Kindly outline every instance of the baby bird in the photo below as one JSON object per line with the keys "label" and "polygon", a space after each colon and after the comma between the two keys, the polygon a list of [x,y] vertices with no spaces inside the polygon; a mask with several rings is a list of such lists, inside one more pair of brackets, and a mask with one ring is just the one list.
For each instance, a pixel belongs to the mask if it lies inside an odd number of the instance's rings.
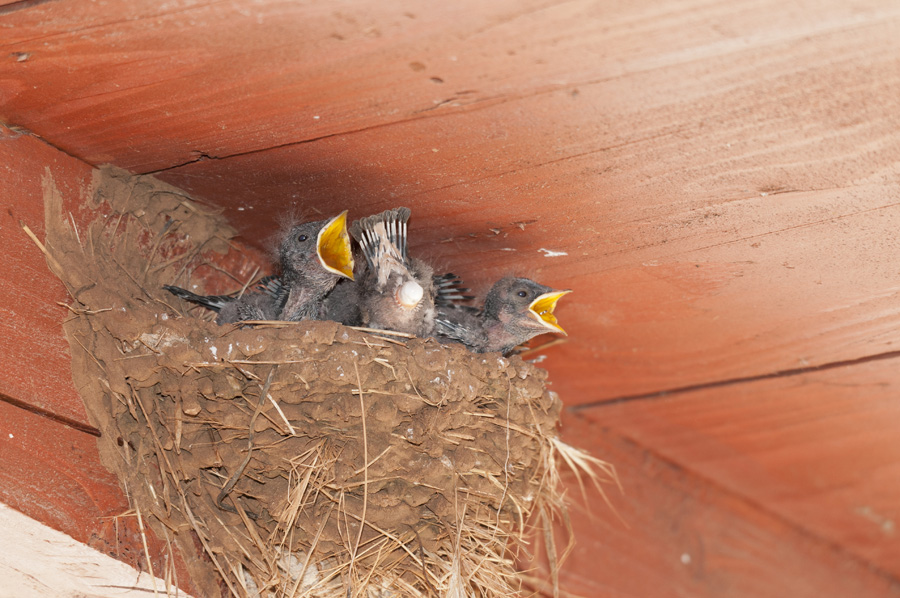
{"label": "baby bird", "polygon": [[239,296],[201,296],[179,287],[166,285],[165,289],[183,299],[219,312],[216,321],[219,325],[249,320],[293,320],[320,319],[322,300],[342,276],[353,280],[353,259],[350,240],[346,225],[346,210],[332,219],[301,224],[292,228],[281,243],[279,256],[282,273],[279,277],[266,277],[256,286],[259,291]]}
{"label": "baby bird", "polygon": [[[355,284],[349,280],[341,279],[324,301],[324,314],[323,319],[333,320],[348,326],[363,326],[362,315],[358,304],[357,289]],[[468,301],[474,299],[474,296],[464,294],[471,290],[462,286],[462,281],[458,276],[452,273],[433,276],[432,281],[435,293],[434,302],[436,307],[458,305],[460,301]],[[362,261],[362,271],[366,268],[365,261]]]}
{"label": "baby bird", "polygon": [[517,346],[536,336],[549,332],[566,334],[553,313],[559,299],[571,290],[557,291],[526,278],[507,277],[497,281],[486,295],[484,307],[481,311],[462,306],[442,306],[436,319],[435,330],[439,340],[460,342],[476,353],[500,352],[506,356]]}
{"label": "baby bird", "polygon": [[356,301],[362,326],[408,333],[423,337],[429,336],[434,328],[435,308],[435,293],[432,268],[423,262],[409,258],[407,248],[407,224],[410,214],[409,208],[401,207],[355,221],[351,227],[351,233],[358,242],[366,261],[366,268],[355,285],[356,291]]}
{"label": "baby bird", "polygon": [[293,228],[284,239],[280,247],[281,281],[284,304],[278,319],[295,321],[311,319],[321,319],[322,302],[341,277],[353,280],[354,260],[346,224],[346,211],[329,220],[303,224]]}

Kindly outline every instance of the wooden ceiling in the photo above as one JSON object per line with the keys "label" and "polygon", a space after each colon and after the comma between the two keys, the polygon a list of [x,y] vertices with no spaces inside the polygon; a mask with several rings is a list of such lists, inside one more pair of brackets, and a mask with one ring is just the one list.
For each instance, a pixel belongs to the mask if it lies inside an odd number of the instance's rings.
{"label": "wooden ceiling", "polygon": [[[5,338],[59,348],[59,289],[39,292],[28,306],[17,301],[23,281],[41,277],[38,257],[22,239],[16,220],[40,228],[40,177],[46,165],[77,194],[92,166],[109,163],[166,180],[223,209],[248,243],[265,250],[285,213],[329,214],[348,208],[353,219],[399,205],[412,207],[411,252],[463,276],[480,295],[500,276],[515,272],[572,292],[556,311],[570,337],[543,352],[554,388],[570,408],[563,418],[565,439],[617,464],[626,492],[613,500],[629,528],[601,507],[578,526],[583,546],[566,566],[566,590],[586,596],[900,596],[900,369],[900,5],[891,0],[456,1],[351,1],[53,0],[0,3],[0,121],[32,134],[0,136],[7,180],[0,185],[11,204],[0,229],[15,264],[29,264],[26,277],[4,276]],[[85,418],[64,371],[64,349],[54,383],[20,365],[3,385],[8,404],[31,405],[77,422]],[[33,312],[41,319],[39,341],[10,323]]]}

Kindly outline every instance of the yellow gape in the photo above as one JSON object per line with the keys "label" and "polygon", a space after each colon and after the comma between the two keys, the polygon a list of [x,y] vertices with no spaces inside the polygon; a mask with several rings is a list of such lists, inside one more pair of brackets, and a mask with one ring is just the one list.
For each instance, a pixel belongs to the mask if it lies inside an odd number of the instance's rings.
{"label": "yellow gape", "polygon": [[353,280],[354,261],[351,248],[351,243],[346,224],[346,210],[325,225],[319,232],[317,240],[317,253],[323,267],[329,271]]}
{"label": "yellow gape", "polygon": [[529,309],[532,316],[539,322],[552,331],[561,333],[565,335],[567,334],[562,327],[558,324],[557,319],[554,315],[553,312],[559,299],[563,296],[571,292],[569,289],[562,291],[554,291],[540,295],[530,304]]}

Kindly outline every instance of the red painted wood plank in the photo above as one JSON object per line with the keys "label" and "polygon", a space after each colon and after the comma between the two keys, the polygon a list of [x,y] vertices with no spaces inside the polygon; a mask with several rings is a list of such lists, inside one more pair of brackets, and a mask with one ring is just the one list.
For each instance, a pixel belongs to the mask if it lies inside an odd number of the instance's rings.
{"label": "red painted wood plank", "polygon": [[585,416],[614,430],[667,460],[680,464],[688,476],[711,480],[725,491],[741,496],[810,535],[843,549],[896,579],[900,579],[900,538],[896,530],[900,517],[900,444],[896,440],[900,422],[900,377],[898,373],[898,357],[793,376],[594,408],[584,412]]}
{"label": "red painted wood plank", "polygon": [[[49,180],[63,194],[65,211],[79,227],[96,215],[85,203],[91,195],[92,167],[34,138],[0,126],[0,198],[0,243],[4,248],[4,268],[0,270],[0,331],[4,348],[0,355],[0,500],[38,520],[138,568],[146,568],[142,538],[117,479],[100,464],[95,430],[89,423],[81,398],[72,382],[69,346],[62,329],[62,321],[70,314],[63,304],[70,300],[61,282],[48,269],[42,252],[22,230],[23,223],[44,241],[43,180]],[[243,255],[235,251],[219,258],[219,268],[247,277],[260,256],[249,248]],[[155,572],[162,572],[170,557],[164,544],[148,531],[148,539]],[[183,565],[176,559],[181,586],[190,589]],[[218,273],[217,285],[226,286],[226,277]],[[214,271],[210,268],[197,268],[198,276]]]}
{"label": "red painted wood plank", "polygon": [[69,312],[63,305],[69,298],[62,283],[49,271],[42,253],[23,231],[21,224],[26,224],[40,239],[44,239],[44,213],[42,195],[42,178],[49,172],[66,200],[68,209],[77,220],[81,218],[79,206],[89,191],[92,170],[90,166],[55,149],[37,139],[0,127],[0,222],[0,244],[3,248],[4,266],[0,271],[0,336],[6,349],[0,352],[0,393],[66,418],[88,424],[81,398],[72,386],[69,346],[60,324]]}
{"label": "red painted wood plank", "polygon": [[[691,196],[685,188],[669,203],[659,187],[625,191],[596,178],[577,179],[572,172],[593,172],[609,164],[622,164],[635,177],[640,149],[653,150],[652,140],[605,157],[585,156],[521,169],[511,165],[529,150],[498,152],[495,144],[452,133],[467,125],[505,130],[517,140],[508,147],[536,148],[504,109],[496,108],[431,120],[429,128],[413,123],[220,161],[207,161],[166,173],[161,177],[223,204],[251,239],[271,227],[270,214],[292,207],[313,207],[325,213],[349,207],[354,218],[402,203],[412,207],[411,240],[414,251],[443,268],[459,273],[482,294],[494,279],[517,272],[575,292],[560,303],[559,320],[571,334],[567,345],[549,350],[547,362],[556,388],[568,403],[580,403],[853,358],[888,350],[900,340],[897,284],[890,273],[900,267],[893,231],[900,225],[896,186],[864,180],[897,159],[900,147],[889,146],[852,168],[838,171],[831,159],[793,167],[784,182],[813,169],[832,173],[837,189],[765,195],[719,187],[721,197]],[[501,174],[473,180],[465,174],[468,161],[509,167]],[[547,98],[528,101],[528,112],[550,109],[555,100]],[[675,152],[667,165],[653,167],[674,174],[683,154]],[[448,185],[415,191],[416,184],[433,178]],[[552,258],[542,249],[567,254]],[[703,168],[712,177],[717,165]],[[694,160],[681,166],[702,167]],[[230,197],[221,189],[226,180]]]}
{"label": "red painted wood plank", "polygon": [[[162,4],[149,0],[94,3],[87,0],[61,0],[3,16],[6,35],[0,51],[12,57],[0,65],[0,75],[12,90],[0,118],[30,128],[93,165],[109,161],[144,173],[208,156],[222,157],[456,111],[559,90],[569,93],[586,86],[684,65],[689,71],[700,62],[703,78],[724,74],[735,85],[746,85],[748,72],[787,86],[796,67],[784,71],[784,49],[796,47],[804,60],[818,60],[813,40],[839,31],[870,28],[868,35],[886,39],[885,53],[894,46],[891,22],[900,17],[900,9],[888,0],[856,3],[801,1],[786,10],[777,0],[709,3],[679,0],[662,4],[524,1],[432,3],[425,7],[404,1],[300,4],[284,1],[222,3],[187,0]],[[673,83],[697,92],[697,80],[677,76]],[[554,132],[561,137],[579,125],[560,122]],[[594,123],[601,130],[612,120],[605,118]],[[669,101],[665,92],[648,102]],[[867,68],[877,68],[879,60],[868,58]]]}
{"label": "red painted wood plank", "polygon": [[[410,122],[378,127],[357,123],[360,133],[327,137],[316,142],[224,160],[207,160],[166,174],[168,179],[226,206],[251,241],[267,233],[286,203],[327,211],[347,206],[362,214],[401,202],[413,205],[420,228],[416,247],[469,277],[480,291],[499,275],[517,271],[576,289],[559,314],[580,337],[552,354],[549,363],[567,400],[581,402],[870,354],[892,342],[897,318],[889,306],[892,286],[878,283],[893,266],[889,247],[874,260],[864,240],[896,226],[892,192],[883,187],[881,173],[890,172],[900,148],[893,123],[893,91],[900,88],[895,62],[894,5],[874,2],[852,15],[841,2],[821,7],[800,24],[765,6],[673,4],[664,9],[612,7],[607,21],[556,5],[495,23],[480,11],[458,21],[430,11],[403,35],[459,46],[452,34],[486,18],[501,41],[551,21],[573,35],[561,48],[538,36],[552,66],[519,80],[512,95],[477,95],[478,103],[459,98]],[[209,156],[254,151],[267,145],[247,132],[231,137],[251,119],[268,118],[265,131],[271,131],[274,104],[251,109],[273,86],[257,85],[238,108],[197,99],[205,111],[232,115],[224,131],[191,114],[192,122],[223,145]],[[22,41],[43,29],[58,44],[111,44],[98,33],[114,27],[112,12],[87,17],[98,39],[75,41],[67,30],[84,28],[65,10],[46,21],[39,10],[25,19]],[[208,16],[198,34],[227,18],[229,31],[257,40],[244,16],[225,11],[212,17],[206,4],[182,4],[176,9]],[[845,226],[856,227],[846,260],[839,251],[823,262],[815,238]],[[104,138],[110,150],[126,129],[98,131],[96,109],[53,116]],[[365,61],[408,39],[400,35],[340,55],[367,73]],[[570,62],[590,48],[607,57],[614,47],[622,52],[612,79],[607,62]],[[154,7],[134,3],[119,16],[142,23],[152,21]],[[258,9],[291,23],[301,9],[272,2]],[[124,59],[116,48],[82,57],[117,67]],[[869,285],[858,293],[840,280],[864,263],[856,277]],[[314,8],[309,22],[334,24],[335,14]],[[269,139],[271,144],[307,139],[289,126],[277,126],[278,134],[294,131],[294,138]],[[378,22],[397,7],[386,5],[364,14]],[[809,326],[829,329],[828,342],[809,338]],[[154,116],[152,128],[128,139],[153,140],[160,120]],[[160,32],[131,33],[135,49]],[[301,60],[283,72],[289,79],[308,64]],[[804,309],[797,298],[828,298]],[[128,87],[126,73],[117,70],[111,80]],[[173,152],[181,140],[155,140]],[[486,62],[486,79],[496,85],[492,63]],[[318,88],[330,107],[331,86]],[[275,34],[249,52],[278,42]],[[541,248],[569,255],[548,259]],[[858,106],[865,105],[866,119],[858,122]],[[524,232],[514,224],[534,220]],[[303,80],[311,91],[319,79]],[[791,231],[795,220],[808,230]],[[632,298],[647,297],[639,309]],[[145,117],[122,115],[131,123]]]}
{"label": "red painted wood plank", "polygon": [[[367,26],[390,23],[397,5],[360,10],[348,30],[357,38],[331,61],[328,33],[342,18],[329,12],[308,21],[320,35],[304,46],[269,28],[265,44],[252,20],[275,15],[287,29],[295,7],[273,2],[240,15],[203,3],[168,4],[164,15],[151,3],[113,4],[119,9],[96,14],[92,5],[70,0],[27,11],[5,46],[0,78],[12,82],[0,118],[12,115],[82,156],[152,169],[201,155],[233,155],[335,134],[312,144],[225,160],[208,160],[172,173],[172,177],[215,201],[229,204],[248,238],[256,239],[291,199],[328,211],[342,202],[361,213],[407,202],[423,227],[415,245],[471,277],[479,289],[509,267],[577,290],[560,308],[561,322],[573,332],[572,343],[549,352],[551,376],[566,402],[573,403],[869,355],[897,347],[897,131],[896,5],[889,3],[672,3],[614,7],[594,17],[577,1],[482,22],[485,12],[422,27],[367,41]],[[672,419],[686,428],[710,408],[719,420],[703,422],[712,437],[696,444],[639,417],[614,424],[687,467],[660,486],[648,481],[636,505],[661,525],[629,549],[611,548],[639,559],[631,571],[654,584],[627,586],[632,595],[656,595],[671,577],[680,595],[885,595],[896,583],[815,540],[834,538],[881,566],[883,545],[872,540],[871,529],[888,521],[880,492],[895,488],[875,473],[871,482],[848,475],[849,462],[827,451],[841,467],[792,480],[792,467],[805,468],[814,442],[854,432],[878,418],[830,399],[849,419],[809,432],[776,404],[765,419],[747,404],[736,412],[782,432],[755,444],[722,399],[686,404]],[[676,574],[682,556],[710,543],[718,548],[688,583]],[[848,443],[869,471],[872,455],[894,455],[882,430],[866,445]],[[688,551],[674,552],[685,540],[662,526],[704,526]],[[720,465],[703,456],[733,434],[738,449]],[[716,485],[759,502],[773,517],[716,490]],[[681,477],[699,471],[712,482],[698,490]],[[733,472],[750,471],[760,488],[741,487]],[[845,513],[857,496],[875,497],[851,518]],[[671,538],[663,555],[646,554],[656,537]],[[611,451],[622,467],[640,468],[641,459]],[[800,447],[796,464],[777,451],[795,441]],[[489,59],[513,40],[513,54],[502,62]],[[678,492],[696,498],[682,518]],[[767,462],[778,475],[762,476],[751,466]],[[819,395],[800,390],[796,396],[813,405]],[[772,569],[781,572],[772,586],[763,584]],[[522,213],[539,217],[521,230]],[[569,254],[545,259],[540,248]],[[848,485],[839,493],[822,481]],[[702,500],[716,491],[713,510]],[[596,566],[591,555],[578,570]]]}
{"label": "red painted wood plank", "polygon": [[[747,501],[712,481],[698,478],[680,464],[617,434],[600,411],[596,422],[571,414],[564,418],[563,438],[616,465],[624,490],[623,496],[614,491],[609,495],[622,521],[613,515],[594,491],[589,496],[590,510],[574,509],[572,522],[578,544],[561,571],[561,587],[571,595],[624,598],[682,598],[686,596],[717,598],[824,598],[853,596],[882,597],[896,596],[900,584],[896,578],[879,572],[868,563],[753,502]],[[570,475],[571,500],[584,504]]]}
{"label": "red painted wood plank", "polygon": [[[139,527],[115,476],[99,463],[95,436],[81,432],[0,401],[0,501],[94,548],[145,572],[148,568]],[[165,545],[149,530],[146,537],[155,574],[159,575],[171,560]],[[191,588],[183,563],[176,559],[177,574],[181,587]]]}

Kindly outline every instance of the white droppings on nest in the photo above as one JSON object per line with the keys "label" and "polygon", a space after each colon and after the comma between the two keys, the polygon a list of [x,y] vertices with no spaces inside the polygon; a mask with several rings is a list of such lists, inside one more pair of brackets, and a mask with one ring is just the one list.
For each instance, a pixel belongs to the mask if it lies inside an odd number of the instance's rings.
{"label": "white droppings on nest", "polygon": [[397,299],[400,305],[409,309],[415,308],[421,300],[424,294],[424,290],[415,280],[409,280],[401,286],[397,293]]}
{"label": "white droppings on nest", "polygon": [[185,337],[181,336],[163,333],[142,333],[138,340],[131,345],[135,348],[140,346],[151,347],[156,350],[166,349],[178,344],[185,344],[189,342]]}

